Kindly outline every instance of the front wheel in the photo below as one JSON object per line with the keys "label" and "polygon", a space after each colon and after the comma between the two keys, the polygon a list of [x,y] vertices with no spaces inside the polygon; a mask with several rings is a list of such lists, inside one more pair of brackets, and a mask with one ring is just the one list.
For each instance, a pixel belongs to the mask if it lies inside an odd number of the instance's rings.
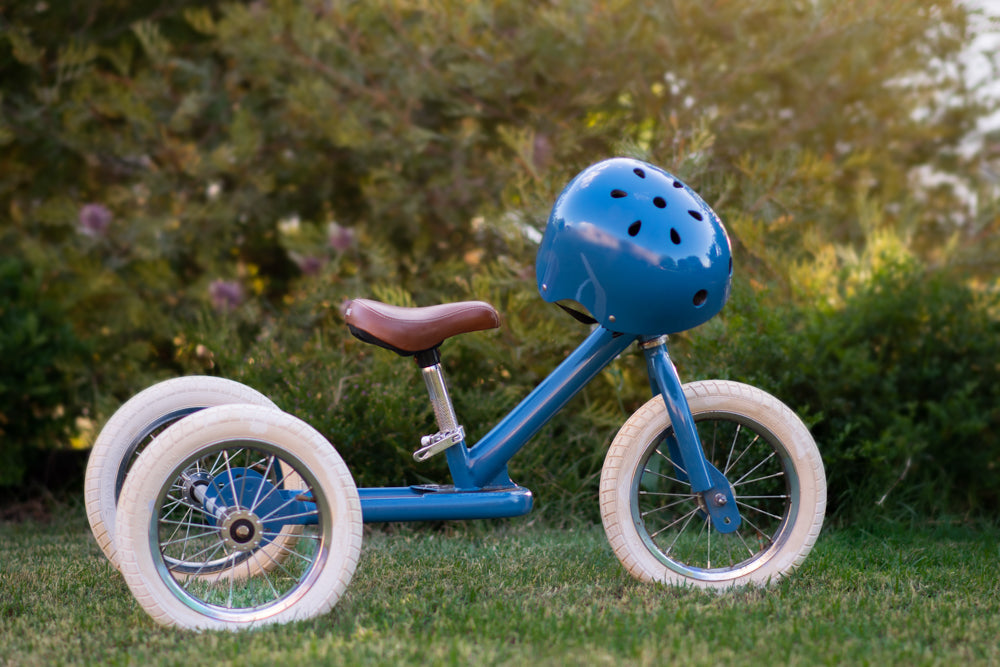
{"label": "front wheel", "polygon": [[[140,605],[159,623],[193,629],[240,629],[304,619],[326,612],[336,603],[351,579],[359,557],[362,537],[361,503],[352,478],[341,457],[322,435],[292,415],[248,405],[225,405],[205,409],[174,424],[148,446],[125,480],[116,521],[116,537],[122,574]],[[278,559],[272,551],[277,543],[285,553]],[[294,531],[295,540],[282,540]]]}
{"label": "front wheel", "polygon": [[617,557],[631,574],[642,581],[720,588],[749,584],[764,584],[790,573],[806,558],[821,530],[826,505],[826,481],[821,456],[807,428],[789,408],[769,394],[748,385],[726,381],[707,381],[687,384],[683,387],[707,460],[728,478],[743,520],[737,532],[723,533],[714,530],[700,495],[694,494],[679,462],[671,453],[674,432],[661,396],[650,400],[627,420],[612,443],[601,471],[600,502],[605,532]]}

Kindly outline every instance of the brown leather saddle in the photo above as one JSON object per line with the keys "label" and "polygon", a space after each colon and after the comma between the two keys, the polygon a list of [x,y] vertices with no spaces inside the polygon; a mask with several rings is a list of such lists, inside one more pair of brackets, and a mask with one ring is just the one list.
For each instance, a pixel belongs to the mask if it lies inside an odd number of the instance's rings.
{"label": "brown leather saddle", "polygon": [[391,350],[403,356],[413,356],[436,349],[445,339],[458,334],[500,327],[500,318],[495,308],[486,302],[478,301],[457,302],[424,307],[405,307],[395,306],[368,299],[354,299],[346,305],[344,315],[351,333],[360,340]]}

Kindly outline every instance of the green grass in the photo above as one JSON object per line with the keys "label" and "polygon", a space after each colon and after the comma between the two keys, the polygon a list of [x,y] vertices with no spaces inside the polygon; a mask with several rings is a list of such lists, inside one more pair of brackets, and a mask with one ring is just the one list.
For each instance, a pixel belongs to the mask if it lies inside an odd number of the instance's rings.
{"label": "green grass", "polygon": [[407,528],[367,531],[365,553],[349,590],[331,614],[309,621],[242,634],[188,632],[159,628],[137,607],[122,579],[93,544],[81,509],[71,507],[52,523],[0,523],[0,665],[105,664],[615,664],[1000,664],[1000,583],[998,579],[1000,528],[940,525],[909,531],[893,524],[877,531],[843,529],[826,531],[798,574],[770,588],[717,594],[639,584],[623,573],[597,525],[561,530],[533,524],[530,518],[496,525],[468,524],[418,530]]}

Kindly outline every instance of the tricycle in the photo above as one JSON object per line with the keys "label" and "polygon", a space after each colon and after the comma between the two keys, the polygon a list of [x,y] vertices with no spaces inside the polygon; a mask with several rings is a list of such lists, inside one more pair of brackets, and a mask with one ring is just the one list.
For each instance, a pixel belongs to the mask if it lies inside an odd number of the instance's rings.
{"label": "tricycle", "polygon": [[599,487],[600,513],[612,550],[629,573],[642,581],[720,589],[770,583],[792,572],[809,553],[822,527],[827,486],[821,456],[806,426],[785,404],[758,388],[732,381],[712,380],[682,384],[668,353],[668,336],[699,326],[717,314],[729,298],[733,267],[731,245],[721,220],[696,192],[663,169],[631,158],[612,158],[586,168],[565,187],[552,209],[536,258],[537,287],[543,299],[562,306],[591,327],[584,341],[478,442],[468,443],[451,401],[441,361],[442,344],[450,338],[501,326],[498,311],[481,300],[404,308],[359,297],[348,304],[343,316],[354,337],[414,359],[426,386],[439,431],[414,439],[416,462],[444,455],[452,482],[358,489],[340,454],[322,434],[248,386],[218,377],[189,376],[158,383],[131,398],[108,420],[95,443],[86,471],[85,504],[96,541],[125,579],[140,605],[159,623],[197,629],[239,629],[312,617],[331,610],[349,584],[360,557],[363,523],[516,517],[532,511],[533,493],[510,479],[508,463],[575,394],[634,343],[645,359],[652,397],[623,423],[605,457]]}

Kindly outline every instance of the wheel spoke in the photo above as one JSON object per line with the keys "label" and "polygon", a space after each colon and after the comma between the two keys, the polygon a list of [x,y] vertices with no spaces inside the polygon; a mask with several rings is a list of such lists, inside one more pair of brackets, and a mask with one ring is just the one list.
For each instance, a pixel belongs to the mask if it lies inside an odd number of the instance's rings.
{"label": "wheel spoke", "polygon": [[643,472],[659,478],[680,484],[685,483],[680,480],[665,474],[661,473],[645,468]]}
{"label": "wheel spoke", "polygon": [[[229,610],[233,608],[233,593],[234,583],[236,578],[232,572],[228,579],[228,594],[226,606]],[[221,578],[222,572],[221,570],[219,575]]]}
{"label": "wheel spoke", "polygon": [[[160,544],[161,549],[178,544],[182,544],[220,534],[219,533],[219,529],[215,528],[205,532],[191,536],[185,536],[185,537],[170,541],[161,541]],[[199,555],[195,553],[195,557]]]}
{"label": "wheel spoke", "polygon": [[766,511],[754,505],[749,504],[741,501],[737,499],[737,504],[742,507],[756,512],[767,516],[780,521],[783,517]]}
{"label": "wheel spoke", "polygon": [[[319,514],[318,510],[314,510],[287,515],[283,515],[279,518],[286,521],[294,519],[318,516]],[[276,508],[275,510],[264,517],[261,517],[262,520],[270,520],[270,518],[282,508]],[[282,507],[288,504],[287,502]]]}
{"label": "wheel spoke", "polygon": [[686,513],[671,523],[650,535],[651,538],[655,538],[662,533],[683,521],[683,524],[679,530],[677,535],[671,543],[666,552],[669,553],[680,536],[686,529],[691,519],[700,511],[697,507]]}
{"label": "wheel spoke", "polygon": [[731,463],[732,456],[739,438],[742,427],[743,425],[737,424],[727,456],[726,462],[723,469],[723,474],[728,475],[731,465],[735,465],[735,461]]}
{"label": "wheel spoke", "polygon": [[747,543],[743,536],[741,531],[736,531],[736,535],[747,551],[748,552],[748,556],[753,557],[755,553]]}
{"label": "wheel spoke", "polygon": [[[305,563],[310,564],[313,562],[313,558],[309,554],[301,553],[297,550],[293,548],[288,548],[284,550],[285,554],[289,555],[294,556],[300,559]],[[320,540],[319,535],[312,538],[317,542],[321,541]],[[283,565],[281,569],[284,569]]]}
{"label": "wheel spoke", "polygon": [[[265,502],[274,494],[279,492],[278,486],[273,485],[269,485],[270,487],[267,493],[257,501],[249,508],[251,511],[255,511],[259,506]],[[268,517],[261,517],[262,519],[266,519]],[[287,503],[287,502],[281,506],[284,507]]]}
{"label": "wheel spoke", "polygon": [[190,576],[184,583],[184,588],[187,589],[193,582],[197,581],[197,576],[202,574],[219,551],[224,549],[224,544],[219,541],[194,554],[190,557],[192,560],[206,553],[207,556],[194,573],[194,576]]}
{"label": "wheel spoke", "polygon": [[[262,577],[273,595],[273,599],[277,600],[282,596],[275,587],[271,580],[271,572],[269,572],[267,567],[263,566],[259,561],[259,557],[263,556],[277,567],[284,570],[282,564],[276,561],[267,554],[264,550],[260,550],[254,553],[253,558],[258,564],[259,568],[258,568],[262,573]],[[249,563],[248,565],[248,572],[249,570]]]}
{"label": "wheel spoke", "polygon": [[[733,460],[731,464],[727,465],[725,472],[727,474],[732,468],[736,466],[746,453],[759,441],[760,437],[759,435],[755,434],[753,438],[747,445],[740,453],[735,460]],[[734,444],[735,446],[735,439]]]}
{"label": "wheel spoke", "polygon": [[[688,497],[669,503],[641,513],[640,516],[645,517],[654,513],[662,511],[676,506],[685,503],[690,499],[690,495]],[[678,493],[673,495],[679,495]]]}
{"label": "wheel spoke", "polygon": [[783,471],[779,471],[774,473],[760,477],[748,480],[743,480],[733,484],[734,487],[740,485],[745,485],[779,477],[784,477],[785,473]]}
{"label": "wheel spoke", "polygon": [[769,546],[773,543],[772,536],[767,534],[747,517],[741,517],[744,523],[749,524],[754,530],[757,533],[758,539],[762,538],[767,542],[766,546]]}
{"label": "wheel spoke", "polygon": [[[225,474],[228,479],[228,484],[231,489],[236,486],[231,463],[231,457],[228,452],[229,451],[224,450],[225,458],[224,456],[225,466]],[[235,501],[238,506],[239,503],[239,497],[235,497]],[[217,488],[217,492],[222,490]]]}
{"label": "wheel spoke", "polygon": [[642,490],[638,492],[640,496],[663,497],[695,498],[695,495],[689,492],[662,492]]}
{"label": "wheel spoke", "polygon": [[[304,554],[294,549],[290,549],[285,552],[285,556],[294,556],[299,559],[304,563],[308,565],[312,564],[314,558],[310,558],[308,554]],[[285,560],[278,564],[278,566],[287,577],[293,580],[299,578],[285,566],[288,562],[287,557]]]}
{"label": "wheel spoke", "polygon": [[[667,455],[658,449],[657,448],[656,453],[665,460],[672,466],[676,468],[682,474],[686,476],[687,474],[686,470],[679,464],[675,462]],[[674,481],[678,481],[678,483],[683,483],[678,480],[673,480],[673,478],[668,477],[666,478]]]}
{"label": "wheel spoke", "polygon": [[168,539],[173,539],[182,527],[189,527],[195,525],[202,525],[200,524],[193,524],[186,520],[189,519],[190,511],[187,511],[180,521],[174,521],[163,518],[159,519],[161,524],[173,524],[176,526]]}
{"label": "wheel spoke", "polygon": [[754,466],[733,483],[734,487],[735,485],[743,483],[746,478],[757,470],[767,462],[775,456],[775,452],[771,451],[768,456],[763,459]]}
{"label": "wheel spoke", "polygon": [[[279,506],[274,509],[267,514],[261,517],[262,522],[268,520],[296,501],[295,498],[290,498],[285,501]],[[316,510],[307,513],[296,515],[292,515],[292,517],[297,516],[308,516],[319,512]],[[283,515],[282,518],[286,518]]]}
{"label": "wheel spoke", "polygon": [[[267,457],[267,465],[262,476],[266,481],[268,479],[275,457],[272,455]],[[259,485],[253,500],[250,505],[250,509],[253,510],[257,507],[260,500],[260,494],[264,485]]]}
{"label": "wheel spoke", "polygon": [[711,548],[713,531],[710,526],[711,520],[710,514],[704,518],[703,530],[706,534],[706,558],[707,568],[711,569],[712,557]]}
{"label": "wheel spoke", "polygon": [[[172,525],[177,527],[173,530],[176,532],[182,527],[194,528],[203,528],[210,527],[206,524],[188,520],[187,515],[180,520],[176,520],[165,518],[161,518],[158,522],[162,525]],[[161,544],[167,544],[166,542]]]}

